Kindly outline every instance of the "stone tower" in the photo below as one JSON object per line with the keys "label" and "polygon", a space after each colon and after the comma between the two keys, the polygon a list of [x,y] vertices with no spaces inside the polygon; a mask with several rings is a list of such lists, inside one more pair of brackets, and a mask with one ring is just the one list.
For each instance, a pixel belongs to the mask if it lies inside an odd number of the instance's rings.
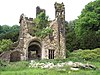
{"label": "stone tower", "polygon": [[63,3],[60,4],[60,3],[55,2],[54,7],[55,5],[55,18],[57,19],[58,27],[58,35],[57,33],[58,37],[58,42],[59,46],[58,47],[60,57],[61,55],[62,57],[60,58],[65,58],[66,54],[64,53],[66,53],[65,49],[66,51],[65,40],[65,8]]}
{"label": "stone tower", "polygon": [[50,35],[45,38],[44,37],[43,44],[43,50],[44,48],[43,53],[44,53],[43,56],[44,54],[43,58],[48,59],[65,59],[66,57],[66,53],[65,38],[65,11],[64,4],[63,3],[59,4],[61,3],[56,3],[54,4],[55,8],[55,20],[53,20],[50,24],[50,26],[53,31]]}

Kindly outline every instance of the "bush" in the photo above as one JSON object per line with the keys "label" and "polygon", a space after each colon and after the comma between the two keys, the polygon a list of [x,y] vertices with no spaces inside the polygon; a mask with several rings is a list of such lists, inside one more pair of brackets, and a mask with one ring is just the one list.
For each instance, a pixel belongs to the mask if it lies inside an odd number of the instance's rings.
{"label": "bush", "polygon": [[2,66],[6,66],[7,64],[7,62],[3,61],[5,60],[0,59],[0,69]]}
{"label": "bush", "polygon": [[1,59],[0,60],[0,71],[3,71],[8,64],[7,62]]}
{"label": "bush", "polygon": [[96,61],[100,62],[100,48],[96,48],[98,49],[90,50],[79,50],[75,51],[70,54],[70,58],[72,58],[76,59],[77,58],[79,60],[94,61]]}
{"label": "bush", "polygon": [[0,71],[17,71],[25,69],[28,69],[29,62],[25,61],[15,62],[11,62],[9,63],[2,60],[0,60]]}
{"label": "bush", "polygon": [[6,51],[9,50],[13,42],[9,39],[3,39],[1,40],[0,41],[0,52]]}

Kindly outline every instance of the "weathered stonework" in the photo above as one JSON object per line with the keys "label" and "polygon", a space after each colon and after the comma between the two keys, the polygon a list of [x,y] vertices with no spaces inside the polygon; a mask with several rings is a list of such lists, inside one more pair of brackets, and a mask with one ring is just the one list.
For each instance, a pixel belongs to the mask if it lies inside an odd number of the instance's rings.
{"label": "weathered stonework", "polygon": [[[50,24],[50,26],[53,31],[50,35],[47,36],[43,39],[42,39],[38,37],[30,35],[32,34],[32,26],[33,28],[35,24],[33,22],[33,18],[24,17],[26,16],[23,13],[20,17],[19,24],[20,22],[20,30],[18,42],[18,46],[12,51],[16,51],[13,53],[16,53],[15,55],[18,54],[18,56],[20,56],[20,60],[30,60],[34,58],[35,59],[65,59],[66,57],[66,53],[65,49],[66,51],[65,40],[65,23],[64,25],[65,21],[65,10],[64,5],[63,3],[59,4],[60,3],[55,3],[55,20],[53,20]],[[41,12],[43,11],[44,12],[46,11],[42,9],[42,11],[38,6],[36,9],[36,15],[37,15]],[[18,61],[19,59],[19,58],[17,59]],[[17,51],[17,53],[15,52]],[[19,54],[18,52],[19,50]],[[13,55],[15,54],[11,54]]]}
{"label": "weathered stonework", "polygon": [[36,17],[42,12],[44,12],[45,14],[45,9],[41,9],[38,5],[36,8]]}

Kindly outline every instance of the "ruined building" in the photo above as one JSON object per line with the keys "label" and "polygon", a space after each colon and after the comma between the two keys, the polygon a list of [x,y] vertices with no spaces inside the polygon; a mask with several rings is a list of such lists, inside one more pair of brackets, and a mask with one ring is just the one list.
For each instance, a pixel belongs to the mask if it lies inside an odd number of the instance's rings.
{"label": "ruined building", "polygon": [[[54,4],[55,10],[55,19],[51,22],[49,26],[52,28],[53,32],[51,33],[43,39],[39,38],[40,37],[33,36],[31,35],[32,31],[31,30],[33,26],[34,28],[33,18],[24,17],[26,16],[23,13],[20,17],[19,24],[20,22],[20,30],[18,44],[16,48],[10,52],[8,52],[8,56],[7,57],[7,53],[5,57],[9,59],[11,61],[25,60],[38,59],[62,59],[66,58],[66,54],[65,39],[65,8],[63,3],[59,4],[61,3],[56,3]],[[45,10],[40,8],[41,7],[37,7],[36,10],[36,16],[41,12],[45,12]],[[2,57],[4,57],[4,54],[2,54]]]}

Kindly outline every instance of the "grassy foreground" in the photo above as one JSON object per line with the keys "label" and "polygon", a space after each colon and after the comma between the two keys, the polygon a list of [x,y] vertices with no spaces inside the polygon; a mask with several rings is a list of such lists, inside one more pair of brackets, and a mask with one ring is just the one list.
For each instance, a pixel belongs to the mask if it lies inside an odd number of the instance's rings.
{"label": "grassy foreground", "polygon": [[[13,66],[9,65],[12,67],[10,69],[9,67],[4,69],[0,71],[0,75],[100,75],[100,63],[98,62],[87,62],[90,63],[96,66],[98,69],[94,70],[84,70],[84,69],[76,71],[72,71],[68,68],[64,69],[66,70],[54,69],[47,69],[33,68],[28,68],[28,65],[27,68],[24,66],[22,64],[20,68],[19,66],[20,66],[18,63],[23,63],[21,62],[17,62],[17,65],[16,68],[14,68],[15,66],[11,65]],[[26,64],[25,62],[24,65]],[[15,65],[15,63],[13,64]]]}
{"label": "grassy foreground", "polygon": [[58,69],[57,68],[55,69],[56,68],[51,69],[47,69],[33,68],[29,68],[29,61],[14,62],[8,63],[0,61],[1,65],[0,63],[0,75],[100,75],[100,48],[96,48],[98,49],[90,50],[86,50],[82,51],[84,50],[79,51],[81,50],[73,52],[69,55],[69,57],[63,60],[41,60],[36,62],[45,62],[43,63],[48,62],[52,62],[56,64],[57,63],[62,62],[66,62],[71,61],[75,62],[88,63],[96,66],[98,68],[95,70],[83,69],[77,70],[79,71],[74,71],[70,70],[70,69],[69,67],[65,67],[64,70]]}
{"label": "grassy foreground", "polygon": [[64,71],[54,70],[56,69],[52,70],[54,69],[47,70],[49,69],[25,69],[27,70],[15,71],[2,71],[0,74],[1,75],[100,75],[100,71],[98,70],[86,70],[72,71],[68,70]]}

